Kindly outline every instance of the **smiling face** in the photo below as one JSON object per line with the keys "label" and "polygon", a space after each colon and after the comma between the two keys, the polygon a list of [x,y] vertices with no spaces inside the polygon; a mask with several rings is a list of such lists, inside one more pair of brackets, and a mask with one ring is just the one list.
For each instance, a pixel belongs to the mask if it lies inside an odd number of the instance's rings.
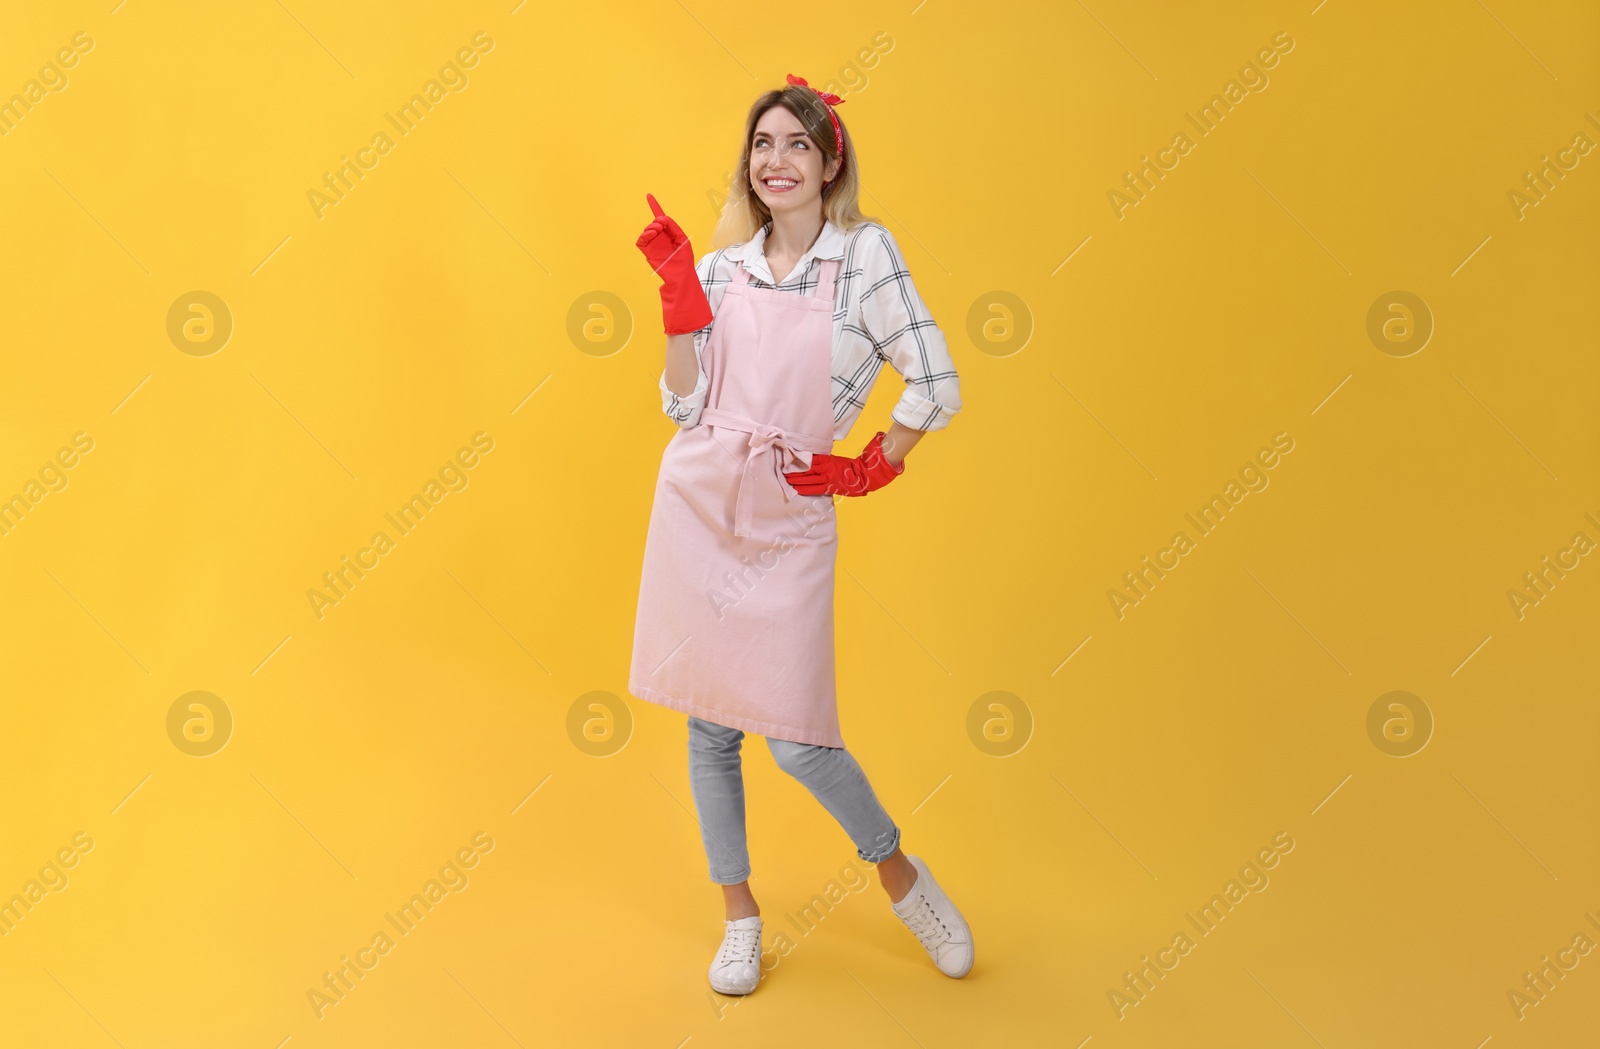
{"label": "smiling face", "polygon": [[[749,178],[757,196],[773,214],[808,208],[819,208],[824,183],[836,175],[840,165],[837,159],[827,159],[822,149],[811,140],[799,119],[782,105],[775,105],[762,114],[757,122],[750,146]],[[788,152],[780,156],[778,148],[786,148]]]}

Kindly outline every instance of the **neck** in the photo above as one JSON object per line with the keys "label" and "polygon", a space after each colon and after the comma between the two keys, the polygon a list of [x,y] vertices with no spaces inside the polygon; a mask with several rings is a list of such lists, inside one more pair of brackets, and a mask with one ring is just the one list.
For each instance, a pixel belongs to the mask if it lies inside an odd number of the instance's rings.
{"label": "neck", "polygon": [[782,255],[786,257],[800,255],[816,241],[824,224],[820,201],[817,207],[796,212],[772,213],[772,229],[766,241],[768,252]]}

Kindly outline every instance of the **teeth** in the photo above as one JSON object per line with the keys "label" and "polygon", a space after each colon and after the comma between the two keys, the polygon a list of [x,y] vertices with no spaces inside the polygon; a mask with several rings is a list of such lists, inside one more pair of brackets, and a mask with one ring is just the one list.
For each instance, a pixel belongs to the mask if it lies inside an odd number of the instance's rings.
{"label": "teeth", "polygon": [[793,186],[797,184],[795,181],[782,179],[769,179],[765,182],[771,187],[782,187]]}

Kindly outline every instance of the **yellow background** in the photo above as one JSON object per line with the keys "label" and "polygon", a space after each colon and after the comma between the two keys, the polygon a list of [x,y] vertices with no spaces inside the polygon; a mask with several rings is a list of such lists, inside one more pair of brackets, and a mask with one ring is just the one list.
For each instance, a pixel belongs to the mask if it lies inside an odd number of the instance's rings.
{"label": "yellow background", "polygon": [[[7,249],[1,262],[0,496],[18,492],[79,431],[95,445],[0,543],[0,682],[4,702],[0,898],[16,893],[79,831],[95,846],[0,944],[0,1005],[8,1044],[143,1047],[681,1045],[1548,1046],[1591,1043],[1600,1017],[1600,954],[1591,954],[1520,1020],[1506,994],[1600,915],[1595,635],[1600,569],[1589,556],[1519,620],[1506,593],[1581,530],[1597,541],[1595,153],[1520,218],[1507,193],[1600,117],[1596,11],[1588,4],[956,4],[941,0],[794,8],[699,0],[612,4],[98,3],[5,5],[0,98],[9,98],[81,30],[94,47],[0,143]],[[683,716],[629,698],[631,738],[608,758],[585,754],[568,734],[568,710],[592,690],[624,697],[640,558],[667,421],[654,386],[662,361],[656,281],[633,246],[652,191],[705,250],[747,105],[789,73],[832,82],[880,32],[893,40],[840,108],[861,151],[865,209],[893,230],[958,362],[966,410],[916,449],[904,480],[867,500],[843,500],[837,607],[842,730],[885,803],[974,926],[978,964],[963,982],[938,976],[875,887],[846,896],[745,1001],[719,1010],[705,982],[722,917],[689,803]],[[855,857],[839,827],[754,739],[747,758],[751,845],[770,938]],[[479,431],[496,442],[456,491],[320,621],[305,595]],[[481,830],[495,840],[470,879],[319,1021],[306,995]],[[1120,621],[1106,594],[1280,431],[1296,445],[1226,520]],[[319,220],[306,196],[479,31],[495,42],[454,93]],[[1107,995],[1281,831],[1297,843],[1253,894],[1120,1020]],[[1281,32],[1295,41],[1270,78],[1120,220],[1106,196]],[[1398,759],[1368,738],[1368,708],[1397,689],[1421,697],[1436,722],[1426,748]],[[217,695],[235,719],[226,747],[197,759],[168,738],[168,708],[196,689]],[[1365,329],[1369,306],[1398,289],[1425,301],[1436,327],[1420,353],[1383,353]],[[235,330],[220,352],[193,357],[167,337],[168,308],[195,289],[226,302]],[[973,702],[999,690],[1033,721],[1026,747],[1006,758],[982,752],[967,731]],[[568,339],[568,309],[595,290],[624,299],[635,330],[609,355]],[[995,290],[1019,297],[1033,326],[1027,345],[973,343],[966,320]],[[843,453],[886,424],[900,385],[887,370]]]}

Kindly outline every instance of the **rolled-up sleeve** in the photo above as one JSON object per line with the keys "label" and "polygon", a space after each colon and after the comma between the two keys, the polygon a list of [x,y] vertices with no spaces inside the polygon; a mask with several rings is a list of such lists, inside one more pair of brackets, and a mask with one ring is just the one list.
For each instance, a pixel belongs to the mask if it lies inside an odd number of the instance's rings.
{"label": "rolled-up sleeve", "polygon": [[[681,428],[690,428],[698,423],[707,399],[709,375],[705,365],[704,356],[712,325],[708,324],[693,333],[697,372],[695,386],[689,394],[681,396],[673,392],[667,385],[664,365],[658,384],[662,397],[662,410]],[[711,277],[719,251],[702,256],[696,267],[702,287],[713,306]]]}
{"label": "rolled-up sleeve", "polygon": [[912,429],[927,431],[943,429],[961,408],[959,378],[944,335],[920,297],[893,235],[880,227],[867,232],[863,262],[865,283],[861,309],[862,325],[880,357],[889,362],[901,376],[906,387],[891,414],[892,419]]}

